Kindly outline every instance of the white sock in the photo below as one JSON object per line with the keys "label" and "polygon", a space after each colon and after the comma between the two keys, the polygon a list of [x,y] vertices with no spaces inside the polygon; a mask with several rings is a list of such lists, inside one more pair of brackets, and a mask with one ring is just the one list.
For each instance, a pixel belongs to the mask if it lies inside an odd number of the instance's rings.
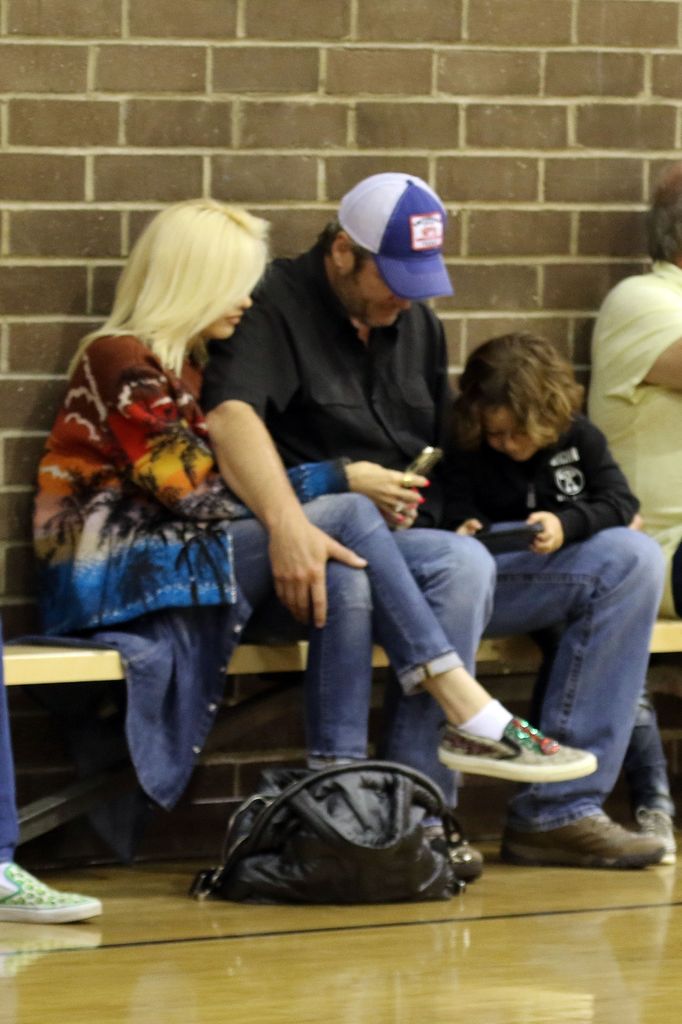
{"label": "white sock", "polygon": [[471,718],[460,726],[464,730],[478,736],[494,740],[500,740],[507,725],[512,720],[513,716],[498,700],[491,699],[484,707]]}

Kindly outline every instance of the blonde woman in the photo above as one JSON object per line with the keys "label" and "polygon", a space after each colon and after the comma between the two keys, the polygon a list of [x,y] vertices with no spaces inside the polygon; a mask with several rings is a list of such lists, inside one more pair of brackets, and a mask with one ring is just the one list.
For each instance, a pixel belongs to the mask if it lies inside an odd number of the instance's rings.
{"label": "blonde woman", "polygon": [[[209,338],[229,341],[266,263],[266,223],[239,209],[204,199],[177,204],[157,215],[137,241],[121,277],[110,319],[85,339],[73,363],[69,387],[40,464],[35,519],[35,547],[41,573],[41,598],[45,629],[50,634],[83,633],[117,645],[126,659],[128,684],[127,738],[140,783],[156,802],[169,808],[182,792],[220,701],[226,662],[253,610],[273,594],[266,530],[237,499],[218,473],[198,401],[204,341]],[[374,626],[406,691],[427,690],[439,701],[448,722],[439,755],[452,768],[528,781],[552,781],[591,773],[597,764],[592,754],[561,747],[513,717],[470,676],[447,640],[407,568],[382,517],[367,498],[346,492],[342,461],[302,466],[291,472],[287,488],[293,505],[297,492],[327,554],[328,611],[313,627],[306,685],[307,733],[311,764],[365,757],[371,680],[371,646]],[[275,463],[271,473],[286,475]]]}

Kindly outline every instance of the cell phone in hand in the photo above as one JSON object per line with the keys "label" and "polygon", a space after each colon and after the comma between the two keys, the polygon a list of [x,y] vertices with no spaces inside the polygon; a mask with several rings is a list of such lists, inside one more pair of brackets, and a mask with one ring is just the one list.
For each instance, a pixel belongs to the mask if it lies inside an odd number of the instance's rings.
{"label": "cell phone in hand", "polygon": [[419,454],[403,471],[407,474],[416,474],[426,476],[442,457],[443,453],[442,448],[427,446]]}
{"label": "cell phone in hand", "polygon": [[531,546],[535,537],[542,531],[542,523],[533,523],[519,522],[513,523],[495,524],[474,534],[475,538],[485,545],[491,553],[499,553],[528,550]]}

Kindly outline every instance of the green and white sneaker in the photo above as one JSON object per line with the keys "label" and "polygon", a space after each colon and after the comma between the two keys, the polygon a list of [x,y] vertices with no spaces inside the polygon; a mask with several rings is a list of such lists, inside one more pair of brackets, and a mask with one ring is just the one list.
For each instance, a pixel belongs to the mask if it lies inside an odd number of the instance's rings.
{"label": "green and white sneaker", "polygon": [[61,892],[51,888],[14,863],[9,863],[0,875],[0,921],[39,923],[65,923],[85,920],[101,914],[102,906],[100,900],[76,894]]}
{"label": "green and white sneaker", "polygon": [[527,783],[546,783],[570,780],[591,774],[597,769],[597,759],[592,753],[562,745],[533,728],[523,719],[513,717],[506,727],[500,740],[494,740],[475,735],[449,723],[445,727],[438,749],[439,760],[453,770]]}

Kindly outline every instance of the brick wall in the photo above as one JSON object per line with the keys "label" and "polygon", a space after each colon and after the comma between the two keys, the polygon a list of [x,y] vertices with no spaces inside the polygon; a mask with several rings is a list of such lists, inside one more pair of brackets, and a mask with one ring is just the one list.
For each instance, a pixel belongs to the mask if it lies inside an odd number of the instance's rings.
{"label": "brick wall", "polygon": [[272,221],[275,253],[292,253],[308,245],[345,190],[364,174],[402,167],[431,181],[453,212],[447,245],[457,295],[438,306],[446,323],[453,367],[482,338],[516,323],[532,324],[555,339],[585,372],[591,317],[613,281],[642,265],[642,214],[657,167],[679,153],[682,7],[676,0],[306,0],[0,0],[0,525],[0,604],[9,635],[33,626],[29,525],[32,473],[63,386],[63,373],[77,339],[107,312],[120,265],[145,219],[165,203],[199,194],[243,202]]}
{"label": "brick wall", "polygon": [[[591,317],[614,281],[643,265],[642,213],[658,166],[679,155],[681,137],[682,5],[673,0],[306,0],[0,0],[0,606],[9,636],[34,627],[28,523],[34,467],[64,385],[64,370],[78,338],[107,313],[119,268],[144,221],[166,203],[200,194],[242,202],[272,221],[275,253],[293,253],[307,246],[346,189],[364,174],[405,168],[431,181],[452,212],[447,248],[457,295],[438,305],[448,332],[453,369],[479,340],[517,324],[531,325],[555,339],[586,375]],[[225,815],[220,800],[210,818],[214,790],[234,797],[250,788],[267,739],[253,734],[228,756],[209,755],[171,829],[170,848],[183,851],[183,824],[211,821],[217,837]],[[25,698],[12,693],[22,796],[44,791],[44,774],[69,773],[60,738]],[[300,724],[291,724],[295,700],[277,730],[284,747],[269,756],[295,759],[300,754]],[[64,832],[62,843],[73,854],[72,833]]]}

